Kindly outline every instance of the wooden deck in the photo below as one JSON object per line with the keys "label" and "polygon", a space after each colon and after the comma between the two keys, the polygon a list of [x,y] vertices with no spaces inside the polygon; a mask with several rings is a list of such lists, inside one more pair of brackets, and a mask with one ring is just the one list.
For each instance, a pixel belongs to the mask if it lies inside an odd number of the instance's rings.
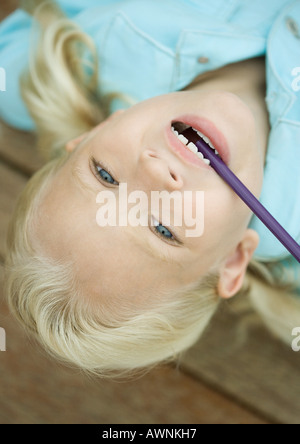
{"label": "wooden deck", "polygon": [[[248,331],[244,331],[241,325],[241,314],[230,304],[223,304],[205,335],[182,359],[178,367],[166,366],[155,369],[142,378],[127,382],[100,381],[86,378],[79,372],[64,367],[52,360],[31,342],[9,314],[0,285],[0,326],[6,330],[7,350],[0,353],[0,424],[165,424],[300,424],[300,354],[276,340],[267,332],[251,308],[246,308],[245,314],[250,318]],[[0,135],[0,281],[3,281],[4,241],[9,219],[18,195],[31,175],[41,164],[35,152],[33,136],[9,128],[2,124]],[[0,20],[15,7],[16,1],[6,1],[0,8]]]}

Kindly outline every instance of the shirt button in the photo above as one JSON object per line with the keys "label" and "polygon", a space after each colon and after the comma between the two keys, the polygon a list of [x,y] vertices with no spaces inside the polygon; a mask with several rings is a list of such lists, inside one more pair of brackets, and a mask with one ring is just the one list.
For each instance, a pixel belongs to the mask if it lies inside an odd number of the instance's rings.
{"label": "shirt button", "polygon": [[198,63],[205,64],[209,62],[209,58],[207,57],[202,56],[198,58]]}
{"label": "shirt button", "polygon": [[287,28],[295,37],[300,38],[298,26],[297,22],[292,18],[291,17],[287,17],[285,21],[286,23]]}

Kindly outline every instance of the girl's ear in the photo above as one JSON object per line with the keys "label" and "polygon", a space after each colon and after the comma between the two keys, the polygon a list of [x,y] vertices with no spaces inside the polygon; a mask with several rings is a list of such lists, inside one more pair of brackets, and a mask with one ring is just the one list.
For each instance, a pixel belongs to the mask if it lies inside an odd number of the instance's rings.
{"label": "girl's ear", "polygon": [[247,229],[243,238],[232,253],[227,257],[221,269],[218,287],[219,296],[223,298],[229,298],[235,295],[242,287],[248,265],[259,242],[259,236],[253,229]]}
{"label": "girl's ear", "polygon": [[112,120],[119,115],[125,111],[126,110],[120,109],[111,114],[111,115],[99,124],[89,131],[84,133],[81,135],[73,139],[66,143],[65,148],[66,152],[72,152],[74,148],[75,148],[87,137],[96,131],[107,122],[111,121]]}

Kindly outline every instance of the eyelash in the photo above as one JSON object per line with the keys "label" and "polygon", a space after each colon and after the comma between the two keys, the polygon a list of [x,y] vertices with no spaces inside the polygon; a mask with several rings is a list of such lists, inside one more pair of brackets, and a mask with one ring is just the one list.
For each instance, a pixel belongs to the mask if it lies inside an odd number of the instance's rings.
{"label": "eyelash", "polygon": [[[164,226],[158,221],[156,221],[160,223],[158,225],[154,225],[150,224],[150,228],[153,233],[164,241],[172,245],[180,243],[169,228],[165,226]],[[166,228],[170,233],[172,236],[172,238],[168,238],[164,236],[160,232],[155,229],[157,226],[161,226]],[[153,219],[153,216],[152,217]]]}
{"label": "eyelash", "polygon": [[106,186],[110,185],[111,186],[115,186],[119,185],[119,182],[114,179],[115,184],[109,184],[109,182],[105,181],[99,174],[101,170],[103,170],[109,174],[112,178],[114,178],[113,174],[110,171],[105,165],[101,165],[98,161],[96,161],[94,157],[91,157],[90,160],[92,171],[95,176],[102,184]]}
{"label": "eyelash", "polygon": [[[90,157],[90,161],[91,169],[93,174],[99,182],[100,181],[104,186],[108,187],[112,187],[117,186],[120,184],[114,178],[113,174],[110,171],[105,165],[99,163],[94,157]],[[177,244],[181,244],[181,242],[177,240],[177,239],[172,232],[168,227],[165,227],[170,233],[172,235],[172,239],[166,237],[156,230],[155,231],[156,226],[149,224],[150,228],[153,233],[158,237],[162,239],[163,241],[172,245]],[[109,174],[114,180],[115,184],[110,184],[101,177],[99,173],[102,169],[103,170]],[[159,226],[163,226],[164,227],[159,221],[157,221]]]}

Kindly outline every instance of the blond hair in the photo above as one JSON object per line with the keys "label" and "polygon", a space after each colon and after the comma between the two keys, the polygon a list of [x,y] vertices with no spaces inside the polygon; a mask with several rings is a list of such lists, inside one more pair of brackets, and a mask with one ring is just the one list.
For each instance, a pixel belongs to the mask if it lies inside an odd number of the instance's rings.
{"label": "blond hair", "polygon": [[105,314],[100,318],[96,310],[86,304],[86,298],[81,296],[71,264],[58,262],[48,258],[37,256],[30,242],[30,228],[35,217],[39,200],[54,174],[64,163],[67,156],[63,155],[49,162],[30,179],[20,196],[9,228],[7,240],[7,253],[5,267],[5,288],[10,308],[20,322],[37,337],[47,350],[57,358],[103,377],[112,375],[119,376],[154,365],[159,362],[176,358],[179,353],[193,344],[204,329],[217,307],[219,299],[216,292],[216,277],[207,276],[203,284],[191,285],[170,297],[164,298],[148,311],[140,309],[130,313],[116,313],[114,319]]}
{"label": "blond hair", "polygon": [[[35,58],[30,59],[28,74],[22,78],[22,92],[24,100],[36,124],[40,148],[47,162],[29,181],[19,198],[11,222],[7,239],[7,253],[5,267],[5,290],[11,310],[25,327],[35,334],[48,351],[59,359],[101,376],[120,375],[173,359],[196,342],[217,309],[220,299],[217,293],[218,276],[207,276],[199,282],[190,285],[170,297],[163,298],[148,310],[137,309],[121,316],[117,312],[114,320],[105,314],[105,307],[102,308],[103,318],[83,302],[86,298],[81,297],[71,264],[56,262],[49,258],[38,256],[32,246],[30,233],[39,203],[48,184],[67,159],[68,155],[63,148],[67,141],[91,129],[108,115],[109,104],[112,97],[101,97],[97,89],[98,76],[96,51],[92,40],[73,23],[65,18],[53,1],[23,1],[27,11],[32,12],[37,5],[36,19],[41,26],[41,35]],[[269,320],[277,334],[287,340],[287,324],[279,329],[273,326],[274,316],[273,303],[268,304],[261,301],[271,300],[269,296],[270,283],[256,271],[256,277],[251,273],[251,285],[257,289],[253,298],[263,317]],[[290,323],[290,308],[285,311]],[[82,63],[82,55],[87,56],[86,63]]]}

